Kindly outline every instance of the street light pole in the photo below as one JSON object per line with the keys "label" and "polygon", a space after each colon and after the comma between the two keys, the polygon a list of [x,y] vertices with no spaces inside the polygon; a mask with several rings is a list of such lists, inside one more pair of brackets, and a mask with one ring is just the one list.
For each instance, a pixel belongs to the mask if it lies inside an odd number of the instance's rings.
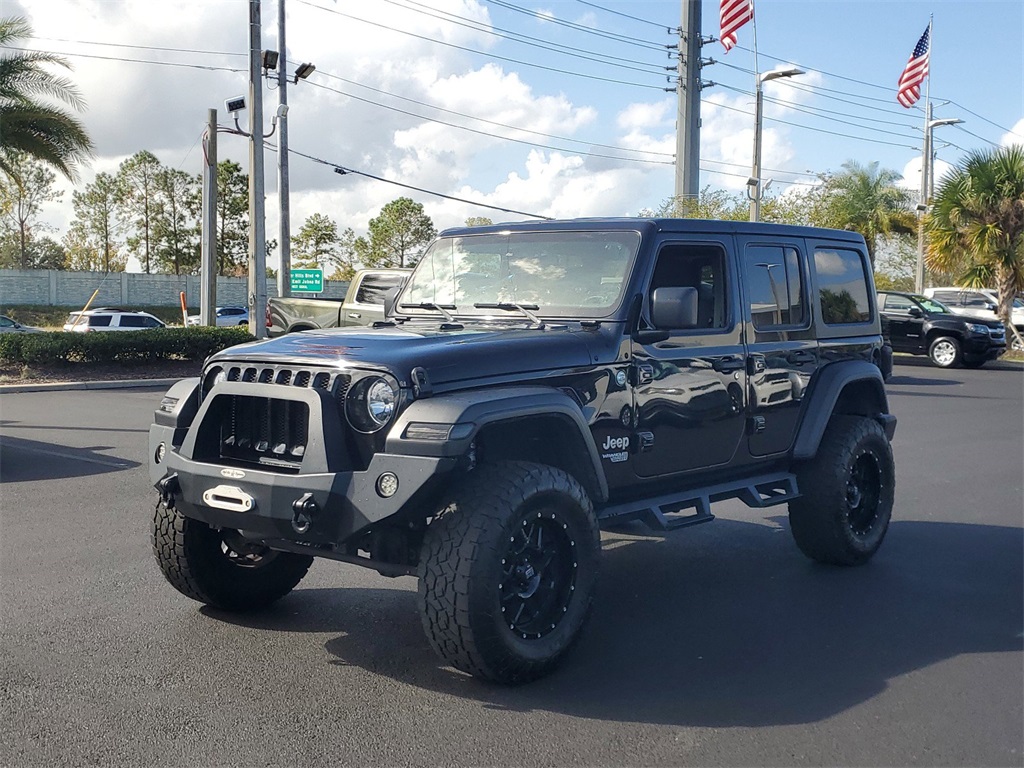
{"label": "street light pole", "polygon": [[750,200],[750,212],[749,221],[754,222],[760,221],[760,212],[763,189],[761,182],[761,174],[763,91],[762,87],[763,83],[772,80],[804,74],[805,72],[797,68],[778,69],[763,73],[756,78],[754,152],[751,177],[748,181],[748,196]]}
{"label": "street light pole", "polygon": [[933,186],[933,178],[934,171],[932,160],[933,129],[938,126],[962,123],[964,120],[953,118],[932,120],[932,106],[929,101],[926,110],[926,120],[923,141],[920,202],[917,207],[919,213],[918,232],[918,245],[917,260],[915,272],[915,292],[919,294],[924,290],[924,279],[925,275],[924,264],[925,242],[924,219],[930,205],[930,193]]}

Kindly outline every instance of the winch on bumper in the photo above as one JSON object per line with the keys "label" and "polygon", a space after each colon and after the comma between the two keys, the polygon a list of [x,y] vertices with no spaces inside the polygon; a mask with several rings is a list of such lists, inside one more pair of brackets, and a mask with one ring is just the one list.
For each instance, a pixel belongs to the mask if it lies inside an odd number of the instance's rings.
{"label": "winch on bumper", "polygon": [[217,528],[237,529],[247,538],[271,542],[277,540],[331,550],[359,531],[412,505],[443,475],[456,467],[457,459],[450,456],[414,456],[374,451],[365,466],[359,466],[358,453],[351,444],[354,439],[334,390],[241,381],[218,381],[200,401],[200,379],[189,379],[176,383],[164,397],[149,434],[150,475],[165,503],[172,505],[184,515]]}

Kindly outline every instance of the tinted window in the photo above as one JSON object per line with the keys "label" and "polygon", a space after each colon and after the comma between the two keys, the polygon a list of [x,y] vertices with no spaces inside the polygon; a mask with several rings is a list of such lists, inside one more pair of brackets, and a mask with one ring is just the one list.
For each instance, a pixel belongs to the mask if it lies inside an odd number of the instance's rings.
{"label": "tinted window", "polygon": [[14,327],[15,323],[8,318],[4,316],[0,316],[0,327]]}
{"label": "tinted window", "polygon": [[95,315],[88,317],[88,325],[91,327],[107,327],[111,325],[112,317],[111,315]]}
{"label": "tinted window", "polygon": [[887,295],[885,298],[885,302],[884,306],[886,310],[907,311],[915,304],[907,297],[894,295]]}
{"label": "tinted window", "polygon": [[366,275],[360,285],[355,299],[356,303],[383,305],[387,291],[399,285],[403,281],[404,275]]}
{"label": "tinted window", "polygon": [[749,246],[745,253],[745,273],[751,316],[755,328],[760,330],[768,327],[798,325],[803,324],[805,318],[802,285],[798,254],[794,248],[779,246]]}
{"label": "tinted window", "polygon": [[659,251],[654,274],[648,295],[652,296],[655,289],[662,287],[694,287],[697,291],[697,328],[725,328],[727,323],[724,259],[724,253],[719,246],[677,244],[665,246]]}
{"label": "tinted window", "polygon": [[947,304],[956,304],[958,301],[958,295],[956,292],[948,291],[936,291],[931,295],[936,299]]}
{"label": "tinted window", "polygon": [[870,322],[870,304],[868,296],[868,286],[867,269],[863,255],[856,251],[844,249],[817,249],[815,253],[815,261],[823,321],[829,325]]}
{"label": "tinted window", "polygon": [[119,325],[122,327],[147,327],[146,318],[141,316],[125,315],[121,315]]}

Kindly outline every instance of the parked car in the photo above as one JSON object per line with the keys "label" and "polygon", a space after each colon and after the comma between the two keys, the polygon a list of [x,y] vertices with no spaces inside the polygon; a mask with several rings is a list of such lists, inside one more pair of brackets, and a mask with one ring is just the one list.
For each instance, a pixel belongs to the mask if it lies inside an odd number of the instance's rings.
{"label": "parked car", "polygon": [[[248,325],[249,314],[247,307],[237,306],[216,307],[215,314],[216,327],[242,326]],[[187,325],[192,326],[196,326],[200,325],[200,315],[189,315]]]}
{"label": "parked car", "polygon": [[[953,286],[928,288],[924,290],[925,296],[936,299],[946,305],[952,311],[957,314],[990,319],[1000,319],[997,313],[998,303],[998,292],[992,289],[967,289]],[[1015,296],[1011,306],[1011,322],[1018,333],[1024,335],[1024,300]],[[1014,337],[1011,341],[1014,349],[1021,349],[1020,343]]]}
{"label": "parked car", "polygon": [[983,318],[957,315],[939,301],[922,295],[884,291],[877,294],[879,308],[883,323],[883,331],[894,351],[928,356],[934,365],[945,369],[962,365],[969,368],[979,368],[987,361],[1000,357],[1006,350],[1005,327],[1001,321]]}
{"label": "parked car", "polygon": [[83,332],[100,331],[127,331],[166,327],[162,321],[149,313],[115,308],[106,307],[70,313],[67,321],[63,327],[65,331]]}
{"label": "parked car", "polygon": [[0,333],[33,333],[42,332],[42,329],[30,326],[23,325],[6,316],[0,315]]}
{"label": "parked car", "polygon": [[267,316],[268,336],[274,337],[287,333],[324,328],[371,325],[384,319],[384,303],[389,291],[395,291],[408,277],[411,270],[394,268],[363,270],[356,273],[343,299],[315,298],[297,296],[277,298],[272,296],[268,301]]}

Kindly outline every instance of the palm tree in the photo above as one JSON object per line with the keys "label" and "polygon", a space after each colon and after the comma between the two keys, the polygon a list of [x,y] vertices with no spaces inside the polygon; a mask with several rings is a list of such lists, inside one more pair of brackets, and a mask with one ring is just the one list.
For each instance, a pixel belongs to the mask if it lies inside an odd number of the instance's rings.
{"label": "palm tree", "polygon": [[1024,147],[1015,145],[994,150],[975,151],[943,178],[926,221],[927,245],[926,260],[931,269],[954,274],[957,284],[967,287],[982,287],[995,283],[999,298],[998,313],[1010,329],[1010,314],[1014,295],[1024,288]]}
{"label": "palm tree", "polygon": [[9,152],[23,152],[51,166],[71,180],[76,178],[75,166],[91,154],[92,143],[83,126],[70,112],[46,102],[54,99],[80,111],[84,105],[75,87],[69,79],[54,74],[47,69],[50,65],[71,68],[66,60],[55,54],[33,51],[10,50],[11,45],[32,35],[31,28],[25,19],[12,17],[0,19],[0,47],[9,48],[0,59],[0,171],[15,179],[15,170],[8,157]]}
{"label": "palm tree", "polygon": [[916,230],[916,220],[909,208],[909,193],[895,184],[902,177],[898,172],[888,169],[879,169],[878,161],[863,165],[851,160],[843,164],[843,172],[825,178],[822,214],[826,220],[814,223],[835,228],[856,231],[864,236],[873,266],[875,262],[875,251],[879,238],[897,234],[913,234]]}

